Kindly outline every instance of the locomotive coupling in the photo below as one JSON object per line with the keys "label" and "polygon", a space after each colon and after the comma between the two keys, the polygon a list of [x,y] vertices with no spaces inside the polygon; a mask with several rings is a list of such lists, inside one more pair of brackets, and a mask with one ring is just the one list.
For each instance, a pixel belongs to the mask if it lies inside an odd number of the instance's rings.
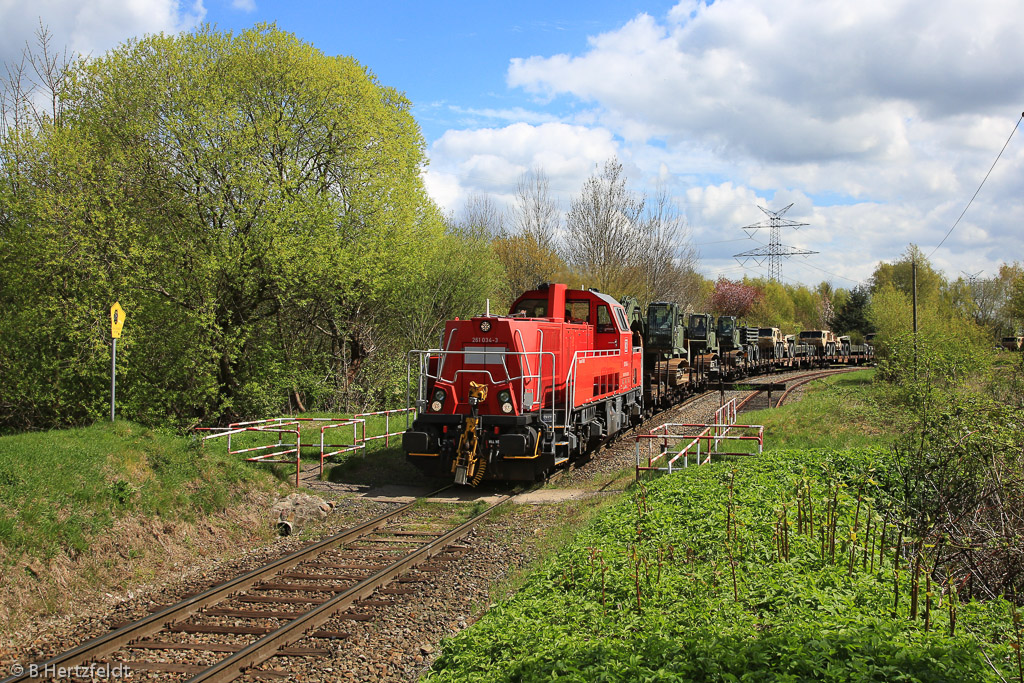
{"label": "locomotive coupling", "polygon": [[478,413],[478,405],[486,399],[488,388],[486,384],[480,384],[476,382],[470,382],[470,395],[468,400],[471,410],[471,416],[466,419],[465,426],[461,434],[455,460],[453,464],[453,473],[457,484],[464,485],[470,482],[475,486],[482,480],[487,462],[486,457],[481,457],[478,452],[480,444],[480,419]]}

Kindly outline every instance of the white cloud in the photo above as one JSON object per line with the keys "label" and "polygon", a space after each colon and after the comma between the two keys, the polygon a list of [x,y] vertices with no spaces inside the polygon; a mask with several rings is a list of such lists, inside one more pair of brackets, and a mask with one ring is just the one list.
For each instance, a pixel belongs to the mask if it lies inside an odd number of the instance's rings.
{"label": "white cloud", "polygon": [[256,4],[254,0],[232,0],[232,8],[247,12],[254,12],[256,9]]}
{"label": "white cloud", "polygon": [[591,38],[584,54],[512,59],[507,82],[544,98],[566,95],[602,105],[613,129],[673,140],[697,138],[728,153],[775,161],[823,160],[831,158],[898,159],[906,144],[908,117],[916,113],[932,118],[1019,106],[1024,72],[1008,67],[1024,50],[1016,39],[1024,30],[1024,16],[1015,0],[989,0],[971,4],[917,0],[876,0],[854,4],[841,0],[808,3],[800,0],[725,0],[706,7],[689,1],[673,10],[665,23],[643,13],[617,30]]}
{"label": "white cloud", "polygon": [[[684,194],[698,243],[716,231],[729,240],[748,216],[757,221],[756,202],[777,209],[798,197],[793,212],[802,212],[812,225],[782,242],[823,252],[817,259],[846,277],[866,278],[877,261],[897,258],[911,241],[928,251],[936,246],[978,186],[1009,133],[1024,100],[1024,71],[1013,67],[1024,55],[1024,17],[1017,0],[984,0],[974,3],[916,0],[822,0],[720,0],[711,4],[684,0],[660,19],[643,13],[617,29],[592,37],[582,53],[512,58],[506,81],[548,107],[562,100],[587,104],[596,124],[620,138],[621,155],[631,158],[647,179],[675,174],[677,195]],[[1024,172],[1024,154],[1019,137],[999,162],[1002,181],[994,174],[968,215],[934,257],[937,264],[956,273],[962,261],[993,269],[996,262],[1024,258],[1019,229],[1024,208],[1013,180]],[[732,242],[702,250],[714,267],[725,268]]]}
{"label": "white cloud", "polygon": [[521,107],[516,107],[507,109],[479,108],[465,108],[457,106],[449,106],[448,109],[453,113],[466,119],[465,124],[470,127],[475,123],[487,121],[518,122],[533,124],[550,123],[558,122],[558,117],[552,114],[532,110]]}
{"label": "white cloud", "polygon": [[183,2],[176,0],[40,0],[28,3],[17,0],[0,0],[0,61],[11,63],[19,59],[27,41],[34,46],[34,35],[41,25],[52,34],[51,48],[61,52],[66,48],[72,54],[100,54],[129,38],[160,32],[173,33],[193,28],[202,21],[206,13],[202,0]]}
{"label": "white cloud", "polygon": [[610,131],[558,123],[534,125],[521,122],[500,128],[485,128],[473,130],[449,130],[431,146],[427,185],[432,197],[447,211],[458,212],[468,197],[475,192],[489,193],[499,201],[509,201],[517,180],[523,173],[535,168],[542,168],[549,179],[553,196],[567,200],[570,195],[578,191],[585,179],[594,172],[596,166],[619,152]]}

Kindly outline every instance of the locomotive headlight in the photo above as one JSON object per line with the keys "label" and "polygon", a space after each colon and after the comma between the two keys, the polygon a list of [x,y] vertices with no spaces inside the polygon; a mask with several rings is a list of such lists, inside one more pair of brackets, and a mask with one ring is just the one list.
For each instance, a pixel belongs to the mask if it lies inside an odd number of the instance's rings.
{"label": "locomotive headlight", "polygon": [[437,388],[433,393],[430,407],[433,412],[438,412],[442,409],[446,396],[445,390]]}
{"label": "locomotive headlight", "polygon": [[508,414],[512,413],[513,409],[513,405],[507,402],[501,404],[501,408],[502,412]]}
{"label": "locomotive headlight", "polygon": [[511,392],[507,390],[502,390],[498,395],[498,400],[500,404],[500,408],[504,414],[509,414],[513,412],[513,406],[511,402]]}
{"label": "locomotive headlight", "polygon": [[485,320],[480,323],[479,327],[480,331],[485,333],[489,332],[492,326],[490,320]]}

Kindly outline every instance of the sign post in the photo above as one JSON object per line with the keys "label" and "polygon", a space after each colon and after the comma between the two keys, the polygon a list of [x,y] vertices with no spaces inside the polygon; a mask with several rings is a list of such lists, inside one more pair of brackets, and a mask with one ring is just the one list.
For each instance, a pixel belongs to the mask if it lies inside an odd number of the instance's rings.
{"label": "sign post", "polygon": [[111,392],[110,415],[111,422],[115,422],[116,369],[116,349],[117,339],[121,336],[121,332],[125,319],[125,312],[116,301],[110,309],[111,321],[112,347],[111,378]]}

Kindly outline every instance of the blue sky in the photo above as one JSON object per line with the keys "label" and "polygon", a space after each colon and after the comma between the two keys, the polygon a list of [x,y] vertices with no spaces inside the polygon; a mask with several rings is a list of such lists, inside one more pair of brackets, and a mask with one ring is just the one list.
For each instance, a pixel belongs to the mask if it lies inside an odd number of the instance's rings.
{"label": "blue sky", "polygon": [[[641,12],[664,14],[674,3],[610,2],[438,2],[274,2],[256,0],[252,3],[207,2],[205,20],[224,30],[240,30],[261,22],[273,22],[330,54],[350,55],[371,69],[382,83],[405,92],[414,104],[416,117],[428,141],[434,141],[450,128],[473,124],[486,119],[471,112],[523,106],[523,93],[508,89],[505,80],[511,58],[585,50],[587,37],[618,28]],[[531,103],[531,111],[555,111],[572,103],[558,102],[544,104]]]}
{"label": "blue sky", "polygon": [[542,167],[563,209],[588,176],[613,154],[622,161],[633,189],[649,193],[664,186],[685,213],[706,277],[760,275],[764,270],[739,264],[731,255],[757,247],[739,228],[762,219],[758,206],[776,209],[794,203],[786,217],[809,225],[783,234],[783,243],[820,253],[783,263],[784,279],[812,285],[824,279],[846,288],[868,279],[878,261],[898,259],[909,243],[917,243],[950,278],[964,272],[994,275],[1000,263],[1024,260],[1024,133],[1016,133],[973,205],[941,248],[935,248],[963,210],[1021,116],[1024,105],[1024,15],[1017,0],[764,0],[486,3],[456,2],[272,2],[265,0],[0,0],[0,59],[12,59],[41,21],[72,51],[99,53],[132,36],[190,29],[205,21],[232,31],[271,21],[330,54],[353,55],[387,85],[407,93],[425,136],[430,162],[424,177],[429,192],[444,210],[457,214],[472,195],[487,195],[499,206],[509,205],[518,176],[530,168]]}

